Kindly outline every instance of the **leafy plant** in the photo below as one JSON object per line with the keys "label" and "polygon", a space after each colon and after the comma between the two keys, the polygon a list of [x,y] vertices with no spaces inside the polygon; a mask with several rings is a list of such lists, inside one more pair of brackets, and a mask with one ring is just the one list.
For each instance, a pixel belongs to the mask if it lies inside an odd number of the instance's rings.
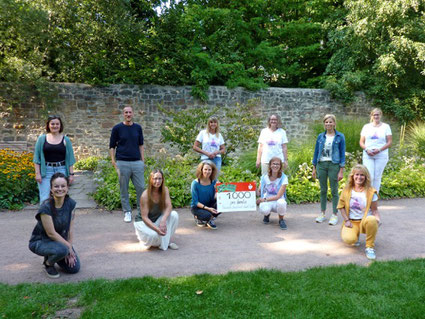
{"label": "leafy plant", "polygon": [[82,159],[79,160],[75,163],[74,168],[80,170],[85,170],[94,171],[97,167],[98,164],[100,160],[106,160],[106,158],[104,158],[96,156],[89,156],[89,157]]}
{"label": "leafy plant", "polygon": [[411,124],[408,129],[408,137],[407,135],[408,142],[419,155],[423,158],[425,158],[425,123],[423,122],[417,122],[412,124]]}

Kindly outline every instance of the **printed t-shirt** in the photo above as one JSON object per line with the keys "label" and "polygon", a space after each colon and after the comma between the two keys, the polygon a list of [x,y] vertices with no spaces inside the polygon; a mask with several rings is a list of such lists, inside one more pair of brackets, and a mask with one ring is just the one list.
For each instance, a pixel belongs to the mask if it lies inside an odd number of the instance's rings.
{"label": "printed t-shirt", "polygon": [[[202,146],[202,150],[206,151],[207,152],[212,153],[220,149],[220,146],[224,144],[224,140],[220,132],[218,137],[214,134],[209,133],[205,130],[202,130],[198,135],[196,138],[196,141],[200,142]],[[201,160],[205,160],[209,158],[205,154],[201,154]],[[221,154],[217,154],[217,157],[221,157]]]}
{"label": "printed t-shirt", "polygon": [[[352,219],[362,219],[364,214],[364,211],[366,207],[366,192],[357,192],[353,190],[351,192],[349,218]],[[377,201],[378,197],[375,192],[372,198],[372,202]],[[371,215],[371,211],[369,208],[368,216]]]}
{"label": "printed t-shirt", "polygon": [[283,162],[285,160],[282,149],[282,145],[288,143],[288,138],[287,140],[286,132],[281,128],[274,131],[268,128],[264,128],[261,132],[258,142],[262,144],[262,150],[261,163],[266,163],[268,164],[271,158],[276,157],[280,158]]}

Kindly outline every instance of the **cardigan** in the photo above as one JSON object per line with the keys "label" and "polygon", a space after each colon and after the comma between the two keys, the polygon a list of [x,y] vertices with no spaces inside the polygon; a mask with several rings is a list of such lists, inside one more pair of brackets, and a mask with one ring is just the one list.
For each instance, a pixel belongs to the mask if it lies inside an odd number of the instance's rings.
{"label": "cardigan", "polygon": [[[46,134],[41,134],[38,138],[36,143],[34,152],[33,163],[40,165],[40,172],[42,177],[46,177],[46,163],[43,150],[43,146],[46,140]],[[69,176],[69,167],[75,164],[76,160],[75,159],[71,141],[67,136],[64,136],[65,145],[66,149],[65,162],[66,176]]]}
{"label": "cardigan", "polygon": [[[345,208],[346,213],[349,218],[350,204],[351,194],[352,188],[346,187],[342,192],[338,202],[337,209]],[[377,193],[376,189],[372,187],[370,187],[367,192],[366,195],[366,206],[365,211],[360,224],[360,232],[364,234],[363,225],[365,220],[367,216],[371,206],[372,200],[374,194]]]}

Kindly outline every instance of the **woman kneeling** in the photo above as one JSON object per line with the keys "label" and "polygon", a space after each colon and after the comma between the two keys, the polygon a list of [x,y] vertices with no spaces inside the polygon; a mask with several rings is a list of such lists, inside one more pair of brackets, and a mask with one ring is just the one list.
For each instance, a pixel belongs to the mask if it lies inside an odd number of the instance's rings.
{"label": "woman kneeling", "polygon": [[42,203],[36,216],[38,222],[33,231],[29,244],[29,249],[34,253],[44,257],[44,264],[47,275],[51,278],[57,278],[60,276],[54,265],[57,263],[62,269],[65,272],[73,274],[78,272],[80,268],[80,262],[78,257],[72,246],[73,238],[73,230],[74,210],[77,203],[68,196],[69,179],[63,173],[57,172],[51,177],[50,184],[50,198]]}
{"label": "woman kneeling", "polygon": [[380,220],[377,203],[378,199],[377,192],[371,185],[371,181],[369,173],[365,166],[358,164],[352,168],[351,172],[348,178],[348,183],[341,195],[339,200],[338,207],[344,219],[344,223],[341,232],[342,239],[345,243],[356,246],[359,245],[358,239],[360,233],[366,233],[366,248],[365,252],[368,259],[376,259],[374,247],[375,240]]}
{"label": "woman kneeling", "polygon": [[287,176],[282,172],[283,166],[282,160],[278,157],[273,157],[268,164],[268,174],[262,175],[260,183],[260,198],[256,200],[260,211],[264,216],[263,223],[267,224],[270,222],[269,217],[271,212],[277,212],[279,216],[279,225],[281,229],[286,230],[287,226],[283,218],[285,213],[286,213],[287,203],[285,199],[285,193],[288,182]]}
{"label": "woman kneeling", "polygon": [[164,185],[165,183],[162,171],[155,170],[150,173],[148,189],[143,192],[140,201],[141,212],[136,216],[134,224],[136,235],[144,248],[150,248],[151,246],[158,247],[162,250],[173,249],[179,249],[175,243],[170,242],[171,236],[175,233],[178,223],[179,216],[177,212],[172,210],[172,206],[168,188]]}

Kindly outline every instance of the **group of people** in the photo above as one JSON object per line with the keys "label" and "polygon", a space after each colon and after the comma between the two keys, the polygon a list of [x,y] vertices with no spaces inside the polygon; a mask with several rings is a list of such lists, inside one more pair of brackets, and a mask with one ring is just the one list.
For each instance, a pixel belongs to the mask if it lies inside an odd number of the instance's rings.
{"label": "group of people", "polygon": [[[363,149],[363,165],[356,165],[349,175],[346,188],[338,198],[338,181],[342,180],[345,163],[345,136],[336,129],[336,117],[330,113],[323,119],[325,131],[317,137],[313,161],[313,177],[319,179],[320,187],[321,211],[315,222],[321,223],[326,220],[328,180],[331,188],[333,212],[328,224],[337,225],[339,209],[344,220],[341,232],[343,241],[352,245],[358,245],[359,233],[366,233],[366,256],[370,259],[375,259],[374,243],[380,219],[377,207],[377,196],[383,171],[388,160],[388,150],[392,142],[390,125],[381,122],[382,112],[375,108],[371,113],[371,123],[365,125],[361,132],[360,145]],[[34,163],[40,198],[40,207],[36,216],[37,222],[31,237],[29,247],[32,252],[44,257],[44,264],[47,275],[52,278],[60,277],[55,265],[59,265],[65,273],[77,273],[80,268],[80,261],[72,245],[75,202],[68,196],[68,189],[73,180],[75,159],[70,139],[63,134],[64,126],[60,116],[49,116],[46,125],[46,134],[42,134],[37,140],[34,155]],[[125,222],[131,222],[133,217],[128,192],[130,178],[135,186],[137,197],[137,213],[134,220],[135,234],[144,248],[157,247],[162,250],[179,248],[171,239],[177,228],[179,216],[172,208],[169,190],[165,185],[165,177],[161,170],[155,169],[150,173],[148,187],[144,190],[144,141],[142,127],[133,121],[134,114],[132,107],[124,107],[123,112],[124,121],[112,127],[109,146],[111,161],[119,177],[121,203]],[[286,194],[288,179],[284,172],[288,165],[287,146],[288,140],[279,116],[273,113],[268,119],[268,126],[262,130],[258,142],[256,167],[261,167],[262,176],[257,191],[259,211],[263,216],[263,223],[269,224],[271,212],[278,213],[280,229],[288,229],[284,217],[287,209]],[[199,133],[192,148],[202,156],[196,171],[196,177],[191,186],[191,211],[198,226],[217,230],[216,219],[221,213],[217,210],[216,185],[221,170],[222,156],[225,152],[225,143],[216,117],[210,117],[207,123],[207,127]]]}

